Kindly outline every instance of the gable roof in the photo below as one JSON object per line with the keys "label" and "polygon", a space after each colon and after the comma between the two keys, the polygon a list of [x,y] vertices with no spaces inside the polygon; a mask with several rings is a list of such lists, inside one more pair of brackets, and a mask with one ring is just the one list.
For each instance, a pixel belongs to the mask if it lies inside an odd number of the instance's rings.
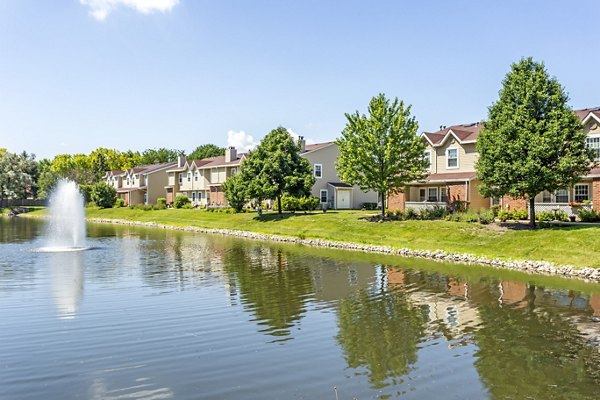
{"label": "gable roof", "polygon": [[176,162],[168,162],[170,163],[154,164],[146,165],[133,167],[125,170],[120,175],[143,174],[148,174],[167,168],[171,167],[177,164]]}
{"label": "gable roof", "polygon": [[600,107],[596,107],[592,108],[588,108],[586,109],[576,110],[574,111],[578,117],[579,117],[583,124],[586,124],[590,119],[594,119],[598,122],[600,123]]}
{"label": "gable roof", "polygon": [[447,139],[452,136],[461,144],[470,143],[474,143],[479,135],[483,127],[483,123],[476,122],[476,123],[456,125],[448,127],[444,127],[438,131],[434,132],[423,132],[423,137],[434,147],[438,147],[444,144]]}

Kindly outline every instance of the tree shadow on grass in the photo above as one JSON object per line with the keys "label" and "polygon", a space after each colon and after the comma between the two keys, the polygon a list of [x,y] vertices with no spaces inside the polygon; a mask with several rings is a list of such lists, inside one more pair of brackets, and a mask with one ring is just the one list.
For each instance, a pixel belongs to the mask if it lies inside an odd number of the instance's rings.
{"label": "tree shadow on grass", "polygon": [[289,212],[285,212],[281,214],[275,213],[265,213],[260,216],[255,216],[252,220],[259,222],[275,222],[292,218],[302,217],[309,216],[315,216],[329,214],[337,214],[337,211],[327,211],[327,213],[319,212],[315,211],[305,213],[301,211],[295,213]]}

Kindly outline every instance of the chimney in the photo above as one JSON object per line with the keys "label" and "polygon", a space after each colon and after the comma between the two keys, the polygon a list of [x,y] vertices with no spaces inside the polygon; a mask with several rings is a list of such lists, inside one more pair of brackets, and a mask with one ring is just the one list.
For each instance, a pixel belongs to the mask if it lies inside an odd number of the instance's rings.
{"label": "chimney", "polygon": [[235,147],[231,146],[229,146],[225,151],[225,162],[229,162],[234,161],[237,159],[237,151]]}
{"label": "chimney", "polygon": [[301,153],[306,151],[306,142],[303,136],[299,136],[298,139],[298,144]]}
{"label": "chimney", "polygon": [[177,161],[177,167],[179,168],[183,167],[186,162],[186,158],[185,155],[179,155]]}

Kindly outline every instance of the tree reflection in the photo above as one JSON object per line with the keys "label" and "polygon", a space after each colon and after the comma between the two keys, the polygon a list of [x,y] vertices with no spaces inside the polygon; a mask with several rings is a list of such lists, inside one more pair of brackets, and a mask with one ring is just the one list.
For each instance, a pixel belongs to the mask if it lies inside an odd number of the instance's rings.
{"label": "tree reflection", "polygon": [[538,399],[559,398],[584,399],[595,397],[600,380],[600,360],[598,349],[587,344],[572,323],[559,314],[559,310],[546,307],[536,307],[535,300],[536,295],[535,288],[531,285],[525,298],[528,307],[502,306],[498,304],[487,303],[480,306],[481,328],[474,334],[479,347],[478,360],[475,364],[483,380],[494,398],[534,398]]}
{"label": "tree reflection", "polygon": [[281,250],[266,247],[250,246],[246,243],[233,243],[231,248],[226,251],[223,257],[224,268],[230,276],[230,286],[238,286],[241,300],[247,309],[251,310],[256,315],[259,324],[268,326],[262,332],[275,336],[289,336],[291,327],[301,319],[306,310],[305,304],[307,300],[314,291],[312,282],[310,269],[305,265],[298,263],[294,263],[293,258],[289,259]]}
{"label": "tree reflection", "polygon": [[370,383],[375,387],[384,387],[386,379],[399,377],[408,373],[411,364],[415,363],[417,359],[417,345],[423,334],[426,317],[425,311],[412,305],[407,298],[405,292],[401,290],[386,291],[382,289],[378,294],[367,290],[361,290],[354,295],[340,301],[338,314],[339,324],[339,332],[337,339],[343,349],[349,368],[367,368]]}

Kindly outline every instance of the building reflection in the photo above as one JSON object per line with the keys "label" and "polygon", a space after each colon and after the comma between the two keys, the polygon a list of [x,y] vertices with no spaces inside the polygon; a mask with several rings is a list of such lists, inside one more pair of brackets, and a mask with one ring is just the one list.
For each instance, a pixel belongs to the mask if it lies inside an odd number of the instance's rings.
{"label": "building reflection", "polygon": [[74,252],[47,253],[52,272],[51,285],[52,296],[56,310],[57,317],[61,319],[74,319],[83,297],[84,285],[84,279],[83,264],[84,252],[80,251]]}

